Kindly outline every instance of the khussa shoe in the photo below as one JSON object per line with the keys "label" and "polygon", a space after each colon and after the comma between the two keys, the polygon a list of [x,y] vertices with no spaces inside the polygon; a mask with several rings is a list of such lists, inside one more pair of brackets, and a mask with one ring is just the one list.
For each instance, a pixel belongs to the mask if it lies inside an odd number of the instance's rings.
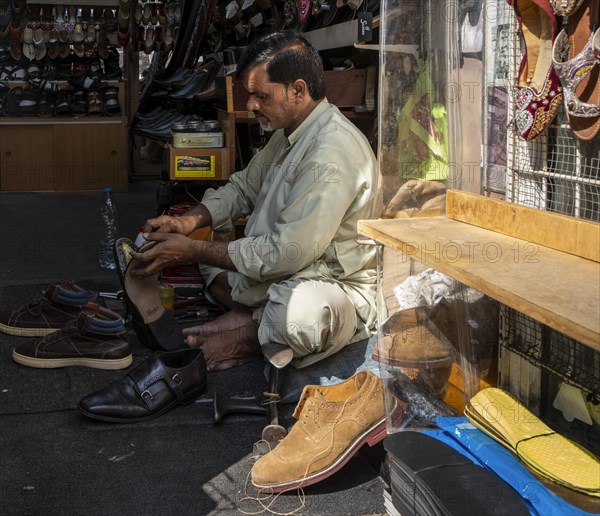
{"label": "khussa shoe", "polygon": [[414,368],[431,367],[448,367],[453,363],[454,348],[443,333],[434,322],[437,310],[436,306],[424,306],[400,311],[392,315],[382,326],[382,334],[373,356],[374,360],[393,366]]}
{"label": "khussa shoe", "polygon": [[287,436],[271,451],[257,460],[251,471],[252,483],[256,489],[274,493],[307,486],[327,478],[344,466],[353,455],[367,442],[371,447],[386,436],[386,416],[384,405],[383,385],[380,379],[369,371],[361,371],[346,381],[332,386],[306,386],[294,413],[297,420]]}
{"label": "khussa shoe", "polygon": [[553,65],[564,89],[564,104],[570,127],[578,138],[585,141],[593,140],[600,131],[600,30],[594,21],[600,18],[600,8],[599,3],[585,0],[582,5],[568,20],[567,28],[560,32],[553,46]]}
{"label": "khussa shoe", "polygon": [[71,366],[80,366],[101,369],[122,369],[127,367],[133,362],[127,334],[122,318],[115,312],[90,302],[79,315],[75,322],[40,339],[30,340],[19,345],[13,350],[12,356],[14,361],[22,365],[39,368],[55,368]]}
{"label": "khussa shoe", "polygon": [[97,293],[85,290],[70,282],[66,281],[58,284],[50,285],[43,294],[41,298],[11,311],[0,312],[0,331],[12,335],[41,337],[53,332],[75,321],[87,303],[97,298]]}
{"label": "khussa shoe", "polygon": [[178,405],[192,402],[206,389],[206,367],[202,351],[198,348],[159,353],[150,357],[132,370],[123,378],[94,393],[88,395],[80,401],[79,407],[83,414],[91,418],[108,422],[131,423],[145,421],[159,416]]}
{"label": "khussa shoe", "polygon": [[558,21],[550,5],[549,0],[508,0],[508,4],[513,4],[526,49],[519,68],[518,84],[514,88],[516,113],[515,118],[518,130],[522,138],[528,141],[533,140],[546,130],[555,117],[563,101],[562,87],[552,64],[552,45],[556,38],[558,30]]}

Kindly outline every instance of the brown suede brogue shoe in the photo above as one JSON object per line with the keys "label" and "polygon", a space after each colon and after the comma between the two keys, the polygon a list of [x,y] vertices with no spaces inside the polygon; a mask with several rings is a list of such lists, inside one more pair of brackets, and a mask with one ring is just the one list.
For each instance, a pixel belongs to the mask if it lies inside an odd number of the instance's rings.
{"label": "brown suede brogue shoe", "polygon": [[353,455],[366,443],[372,446],[384,438],[387,434],[383,387],[382,381],[370,371],[361,371],[342,383],[331,386],[306,386],[294,413],[297,420],[287,436],[271,451],[257,460],[252,469],[252,483],[256,489],[274,493],[307,486],[327,478],[344,466]]}
{"label": "brown suede brogue shoe", "polygon": [[453,346],[442,331],[434,323],[435,307],[424,306],[400,311],[392,315],[388,321],[382,326],[383,334],[379,339],[373,358],[375,360],[393,366],[411,368],[436,367],[449,367],[453,361]]}
{"label": "brown suede brogue shoe", "polygon": [[129,341],[123,320],[117,313],[93,303],[88,303],[75,322],[42,338],[29,340],[22,343],[15,348],[12,355],[14,361],[22,365],[39,368],[55,368],[71,366],[79,366],[110,370],[127,368],[131,363],[132,359]]}
{"label": "brown suede brogue shoe", "polygon": [[75,321],[87,303],[96,299],[97,294],[83,289],[71,282],[65,281],[60,283],[48,286],[41,298],[12,310],[0,312],[0,331],[9,335],[39,337],[47,335]]}

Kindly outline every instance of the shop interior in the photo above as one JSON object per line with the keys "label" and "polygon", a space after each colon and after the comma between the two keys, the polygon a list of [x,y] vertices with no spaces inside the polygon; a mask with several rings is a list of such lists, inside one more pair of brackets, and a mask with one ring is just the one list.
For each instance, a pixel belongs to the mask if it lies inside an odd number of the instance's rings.
{"label": "shop interior", "polygon": [[[14,361],[13,349],[32,337],[0,332],[0,508],[3,515],[152,514],[460,515],[479,514],[584,515],[600,511],[600,0],[477,0],[164,0],[0,0],[0,312],[33,304],[50,285],[68,281],[98,294],[98,303],[122,316],[134,358],[126,371],[76,367],[27,367]],[[322,56],[328,100],[363,133],[377,157],[383,200],[381,215],[358,223],[359,241],[377,252],[377,322],[372,336],[346,346],[337,358],[297,370],[276,352],[230,370],[208,373],[207,387],[197,398],[146,422],[119,424],[85,418],[78,409],[81,398],[115,381],[155,354],[134,322],[123,284],[128,263],[115,251],[113,269],[99,266],[99,243],[104,232],[100,213],[108,188],[116,210],[114,225],[123,249],[133,246],[146,220],[162,214],[180,216],[246,166],[271,137],[247,106],[249,95],[234,70],[247,44],[265,35],[288,28],[300,31]],[[295,387],[340,385],[346,368],[376,374],[383,387],[386,437],[357,451],[331,475],[302,488],[273,493],[256,491],[250,479],[253,464],[286,437],[297,422]],[[193,263],[161,271],[155,289],[167,292],[180,328],[208,322],[222,313],[205,296],[203,279]],[[400,337],[406,328],[416,328],[423,357],[413,358]],[[243,237],[247,219],[239,219],[226,240]],[[192,238],[211,240],[216,235],[199,230]]]}

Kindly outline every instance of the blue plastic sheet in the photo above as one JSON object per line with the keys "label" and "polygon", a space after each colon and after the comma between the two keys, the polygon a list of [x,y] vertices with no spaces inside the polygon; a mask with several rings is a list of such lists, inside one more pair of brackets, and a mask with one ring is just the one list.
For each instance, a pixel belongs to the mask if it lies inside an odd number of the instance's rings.
{"label": "blue plastic sheet", "polygon": [[565,501],[546,487],[531,473],[524,467],[518,459],[508,450],[471,424],[466,417],[438,417],[435,421],[443,432],[431,432],[432,436],[437,438],[452,446],[451,441],[459,445],[456,449],[481,465],[492,471],[519,493],[527,504],[533,516],[589,516],[593,514],[577,508]]}

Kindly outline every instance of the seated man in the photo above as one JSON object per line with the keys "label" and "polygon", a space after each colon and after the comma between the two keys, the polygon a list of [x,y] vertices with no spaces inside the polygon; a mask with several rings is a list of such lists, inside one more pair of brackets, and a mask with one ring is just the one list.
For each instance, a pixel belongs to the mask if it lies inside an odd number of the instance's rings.
{"label": "seated man", "polygon": [[[250,95],[247,105],[266,130],[274,132],[266,145],[241,172],[234,173],[224,187],[208,190],[197,207],[179,217],[162,216],[146,221],[147,240],[158,242],[153,248],[132,256],[144,264],[133,273],[142,276],[155,274],[164,267],[182,263],[197,262],[206,281],[207,296],[228,311],[212,322],[183,330],[189,347],[202,346],[209,371],[220,370],[242,364],[261,355],[260,345],[271,342],[289,346],[293,350],[295,367],[303,367],[328,357],[350,343],[369,336],[376,319],[375,295],[376,289],[375,247],[357,244],[357,220],[376,217],[381,211],[379,175],[375,156],[365,136],[333,105],[326,100],[323,67],[319,54],[303,36],[294,32],[277,32],[255,41],[248,47],[235,72]],[[209,226],[216,232],[230,232],[234,220],[249,215],[244,237],[230,242],[192,240],[188,235],[198,228]]]}

